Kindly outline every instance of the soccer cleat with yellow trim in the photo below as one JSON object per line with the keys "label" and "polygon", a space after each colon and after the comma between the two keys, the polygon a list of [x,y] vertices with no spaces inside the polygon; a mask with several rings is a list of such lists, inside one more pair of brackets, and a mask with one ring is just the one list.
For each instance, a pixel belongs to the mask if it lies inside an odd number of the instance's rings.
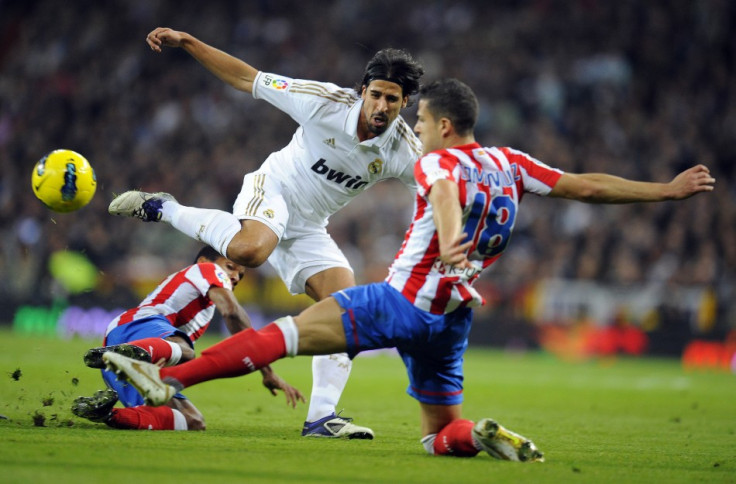
{"label": "soccer cleat with yellow trim", "polygon": [[159,372],[159,367],[153,364],[129,358],[113,352],[106,352],[101,356],[106,365],[107,370],[114,372],[119,378],[130,383],[141,395],[147,405],[154,406],[160,406],[165,404],[177,393],[177,389],[173,386],[165,383],[161,380]]}
{"label": "soccer cleat with yellow trim", "polygon": [[108,208],[108,212],[113,215],[126,216],[140,219],[146,222],[158,222],[161,218],[161,214],[162,206],[165,201],[177,201],[172,195],[163,192],[149,193],[135,190],[131,190],[119,195],[113,199]]}
{"label": "soccer cleat with yellow trim", "polygon": [[484,418],[477,422],[472,429],[472,436],[482,449],[492,456],[499,459],[505,460],[527,462],[544,462],[543,453],[537,449],[534,443],[530,440],[520,435],[505,428],[492,419],[488,418]]}

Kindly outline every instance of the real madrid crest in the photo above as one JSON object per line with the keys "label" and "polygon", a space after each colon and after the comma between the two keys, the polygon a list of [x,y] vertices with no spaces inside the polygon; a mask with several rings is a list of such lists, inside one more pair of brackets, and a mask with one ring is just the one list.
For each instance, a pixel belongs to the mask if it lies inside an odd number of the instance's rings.
{"label": "real madrid crest", "polygon": [[368,168],[369,173],[374,175],[377,174],[381,173],[383,164],[382,160],[377,158],[373,162],[369,163]]}
{"label": "real madrid crest", "polygon": [[274,218],[274,214],[273,210],[269,209],[266,209],[263,213],[264,216],[270,219]]}

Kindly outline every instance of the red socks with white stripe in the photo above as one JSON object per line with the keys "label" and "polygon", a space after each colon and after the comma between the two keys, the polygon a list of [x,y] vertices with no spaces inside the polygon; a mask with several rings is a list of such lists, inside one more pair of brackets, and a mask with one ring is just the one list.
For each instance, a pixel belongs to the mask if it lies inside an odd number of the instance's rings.
{"label": "red socks with white stripe", "polygon": [[165,366],[171,366],[177,364],[180,359],[182,354],[181,347],[176,343],[170,342],[164,339],[153,337],[132,341],[127,344],[138,346],[148,352],[151,356],[151,361],[156,364],[162,357],[166,361]]}
{"label": "red socks with white stripe", "polygon": [[203,351],[200,357],[178,365],[161,369],[160,374],[162,379],[172,378],[180,384],[179,388],[185,388],[195,384],[214,379],[232,377],[248,374],[269,364],[287,355],[284,334],[276,323],[272,323],[257,331],[251,328],[237,333]]}
{"label": "red socks with white stripe", "polygon": [[473,421],[462,419],[456,419],[451,422],[441,429],[435,438],[433,447],[435,455],[447,455],[459,457],[471,457],[477,455],[479,451],[474,442],[472,435],[472,430],[474,425]]}

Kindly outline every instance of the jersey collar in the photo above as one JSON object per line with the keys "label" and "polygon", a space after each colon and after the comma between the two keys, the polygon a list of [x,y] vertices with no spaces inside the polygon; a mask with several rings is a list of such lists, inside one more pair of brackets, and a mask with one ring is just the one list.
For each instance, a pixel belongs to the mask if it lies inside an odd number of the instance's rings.
{"label": "jersey collar", "polygon": [[363,99],[357,99],[359,100],[350,107],[346,121],[345,132],[353,138],[356,144],[367,148],[371,148],[377,150],[387,145],[390,139],[391,140],[396,129],[396,124],[400,116],[391,123],[386,131],[377,137],[361,142],[358,140],[357,127],[360,113],[363,103]]}

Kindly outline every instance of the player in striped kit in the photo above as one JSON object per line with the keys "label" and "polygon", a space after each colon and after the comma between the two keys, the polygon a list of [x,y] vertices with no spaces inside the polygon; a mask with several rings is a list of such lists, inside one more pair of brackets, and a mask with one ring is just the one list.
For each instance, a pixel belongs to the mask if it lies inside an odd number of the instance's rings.
{"label": "player in striped kit", "polygon": [[[407,392],[420,402],[422,443],[431,455],[473,456],[482,450],[497,458],[527,462],[542,460],[542,454],[530,440],[510,431],[488,417],[474,422],[461,417],[462,390],[462,362],[474,307],[482,303],[482,297],[471,287],[481,270],[494,262],[507,245],[524,192],[596,203],[648,202],[686,199],[698,193],[711,191],[715,182],[706,166],[698,165],[680,173],[669,183],[638,182],[604,174],[566,174],[520,152],[506,148],[485,148],[474,141],[473,132],[478,110],[477,100],[469,87],[457,80],[444,80],[422,87],[415,130],[424,145],[425,154],[414,166],[418,187],[413,220],[386,282],[342,290],[293,317],[282,318],[258,331],[247,330],[224,340],[191,361],[176,367],[160,369],[110,352],[103,357],[108,367],[132,382],[152,404],[165,403],[175,391],[210,379],[242,375],[285,356],[321,354],[345,350],[351,356],[365,350],[396,346],[401,354],[411,381]],[[247,357],[250,367],[241,363]]]}
{"label": "player in striped kit", "polygon": [[509,148],[484,148],[474,140],[473,133],[479,105],[471,89],[458,80],[438,81],[422,88],[415,130],[424,145],[425,155],[414,165],[418,186],[413,220],[385,282],[345,289],[303,311],[299,316],[281,318],[258,331],[246,330],[223,341],[203,352],[201,357],[174,368],[160,368],[108,352],[103,358],[110,368],[132,382],[153,405],[166,402],[177,390],[211,379],[242,375],[285,356],[322,354],[345,350],[351,357],[364,350],[397,346],[406,365],[410,383],[407,392],[420,402],[422,443],[431,455],[473,456],[482,450],[497,458],[527,462],[542,460],[542,454],[530,440],[508,430],[488,417],[475,422],[462,418],[462,359],[467,345],[473,307],[484,302],[472,285],[481,271],[497,259],[508,243],[524,192],[596,203],[619,203],[681,200],[713,189],[714,180],[705,166],[699,164],[679,174],[669,183],[638,182],[604,174],[569,174],[553,168],[523,153]]}
{"label": "player in striped kit", "polygon": [[[249,267],[256,267],[268,260],[293,294],[305,293],[318,302],[334,292],[355,285],[354,274],[348,261],[326,230],[328,218],[367,188],[384,179],[397,178],[414,192],[413,164],[421,153],[420,143],[399,113],[417,91],[423,70],[406,52],[394,49],[381,50],[367,64],[358,92],[351,88],[342,88],[331,83],[297,79],[258,70],[248,64],[202,42],[187,33],[158,27],[148,35],[147,41],[152,50],[160,53],[164,46],[181,47],[219,78],[233,87],[265,100],[292,117],[300,125],[290,143],[279,151],[272,153],[256,172],[245,175],[240,193],[234,204],[233,213],[182,206],[170,195],[129,191],[115,198],[110,205],[110,213],[141,218],[145,221],[164,221],[191,237],[209,244],[230,259]],[[313,358],[313,387],[302,436],[373,439],[373,431],[335,413],[337,404],[347,382],[352,363],[345,353]]]}
{"label": "player in striped kit", "polygon": [[[249,316],[233,295],[232,289],[242,278],[245,268],[223,257],[210,247],[205,245],[197,254],[194,264],[169,276],[136,307],[126,311],[114,319],[108,326],[102,347],[89,349],[84,356],[85,365],[94,368],[104,368],[102,354],[111,351],[143,361],[153,361],[161,365],[172,366],[195,358],[194,343],[206,330],[218,309],[231,335],[251,327]],[[187,398],[180,394],[173,398],[168,406],[158,408],[143,406],[144,400],[133,387],[117,379],[113,373],[103,370],[102,376],[108,388],[97,392],[93,397],[77,397],[71,408],[75,415],[118,428],[164,430],[205,430],[203,415]],[[264,367],[263,383],[275,396],[277,389],[283,390],[289,404],[295,407],[297,400],[305,400],[300,392],[283,381],[268,367]],[[127,408],[113,408],[118,400]]]}

